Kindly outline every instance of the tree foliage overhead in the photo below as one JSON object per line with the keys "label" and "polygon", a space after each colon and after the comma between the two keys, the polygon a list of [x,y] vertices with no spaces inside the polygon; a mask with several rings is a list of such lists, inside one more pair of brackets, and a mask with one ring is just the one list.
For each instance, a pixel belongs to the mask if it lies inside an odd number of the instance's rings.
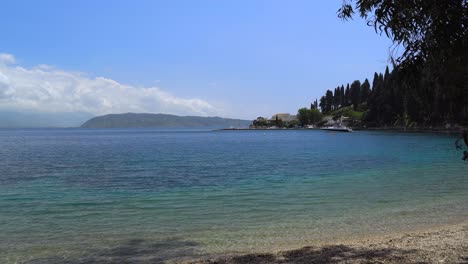
{"label": "tree foliage overhead", "polygon": [[[424,125],[432,125],[451,122],[460,123],[467,122],[468,114],[468,0],[344,0],[342,7],[338,11],[338,16],[345,20],[351,19],[357,10],[360,17],[365,18],[369,26],[373,26],[376,32],[388,36],[393,42],[391,57],[393,68],[392,73],[387,69],[384,76],[375,73],[371,92],[367,97],[367,103],[370,113],[365,116],[380,124],[386,124],[399,120],[403,123],[415,122]],[[401,53],[397,48],[402,48]]]}
{"label": "tree foliage overhead", "polygon": [[362,18],[366,19],[368,25],[373,26],[376,32],[383,33],[393,41],[395,45],[402,45],[404,49],[403,53],[395,59],[396,64],[404,63],[407,64],[416,64],[427,61],[434,57],[444,60],[448,59],[466,48],[466,39],[468,27],[468,1],[464,0],[353,0],[345,0],[342,6],[338,11],[338,16],[345,20],[352,18],[356,9]]}

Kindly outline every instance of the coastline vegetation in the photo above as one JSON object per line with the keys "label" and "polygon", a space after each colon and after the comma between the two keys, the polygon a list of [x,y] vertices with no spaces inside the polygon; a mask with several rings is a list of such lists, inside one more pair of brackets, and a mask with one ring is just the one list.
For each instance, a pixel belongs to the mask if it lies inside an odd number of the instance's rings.
{"label": "coastline vegetation", "polygon": [[[356,127],[371,127],[420,128],[443,127],[448,128],[468,126],[468,20],[468,1],[460,0],[448,0],[444,1],[432,0],[421,1],[417,0],[345,0],[338,12],[338,17],[346,21],[353,18],[356,13],[375,29],[376,33],[385,35],[392,40],[393,44],[390,49],[391,72],[387,65],[385,73],[375,73],[371,84],[367,78],[362,83],[358,80],[326,91],[319,104],[321,114],[325,116],[333,116],[335,120],[342,115],[350,119],[349,125]],[[297,112],[299,125],[320,124],[316,99],[310,109],[302,108]]]}
{"label": "coastline vegetation", "polygon": [[296,120],[284,121],[276,116],[277,117],[273,119],[269,119],[264,117],[259,117],[252,122],[251,128],[296,128],[299,126],[299,122]]}
{"label": "coastline vegetation", "polygon": [[[468,89],[461,87],[450,87],[439,91],[436,84],[431,85],[431,81],[428,76],[422,74],[418,82],[411,83],[400,69],[396,68],[390,72],[388,66],[384,74],[375,72],[371,87],[367,78],[362,84],[357,79],[350,85],[336,87],[333,91],[329,90],[321,97],[319,106],[324,115],[341,116],[346,116],[353,120],[353,126],[372,127],[400,127],[409,128],[439,126],[445,126],[450,127],[451,123],[464,126],[468,125],[467,113],[468,101]],[[434,95],[431,91],[431,87],[437,90]]]}
{"label": "coastline vegetation", "polygon": [[[449,0],[445,1],[431,0],[422,1],[414,0],[400,0],[396,1],[382,0],[345,0],[337,15],[344,20],[352,19],[356,11],[379,34],[384,34],[392,40],[390,59],[394,70],[389,71],[388,67],[383,75],[375,73],[371,90],[367,78],[359,88],[359,81],[354,81],[349,89],[344,90],[342,86],[333,93],[328,90],[323,98],[326,103],[322,110],[329,111],[331,99],[333,108],[338,109],[343,106],[353,105],[355,109],[361,104],[365,104],[366,108],[362,117],[363,125],[371,127],[391,126],[398,127],[423,127],[461,125],[468,125],[468,55],[467,51],[468,33],[468,2],[463,0]],[[401,54],[397,54],[398,48],[402,50]]]}

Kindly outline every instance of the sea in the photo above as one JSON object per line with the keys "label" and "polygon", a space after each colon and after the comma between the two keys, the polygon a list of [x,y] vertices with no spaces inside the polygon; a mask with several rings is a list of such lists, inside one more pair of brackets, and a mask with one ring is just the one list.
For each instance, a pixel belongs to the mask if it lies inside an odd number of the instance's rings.
{"label": "sea", "polygon": [[457,223],[468,220],[468,163],[462,162],[462,152],[455,148],[456,134],[412,133],[357,131],[350,133],[328,132],[317,130],[298,130],[220,131],[205,129],[1,129],[0,134],[0,263],[159,263],[256,252],[268,252],[298,248],[302,246],[391,234]]}

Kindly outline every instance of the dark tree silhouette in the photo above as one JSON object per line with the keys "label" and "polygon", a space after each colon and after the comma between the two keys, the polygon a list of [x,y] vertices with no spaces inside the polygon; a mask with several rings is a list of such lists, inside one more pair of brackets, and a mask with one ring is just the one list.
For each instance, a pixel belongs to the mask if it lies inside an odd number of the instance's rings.
{"label": "dark tree silhouette", "polygon": [[351,102],[355,110],[358,106],[360,102],[360,96],[361,84],[359,80],[356,80],[351,84],[350,91]]}
{"label": "dark tree silhouette", "polygon": [[359,104],[366,104],[359,109],[366,110],[362,124],[369,126],[429,127],[457,124],[468,125],[468,2],[464,0],[345,0],[337,15],[345,20],[351,19],[357,11],[378,33],[387,35],[393,42],[393,48],[401,47],[402,52],[391,53],[392,69],[386,68],[384,74],[374,73],[371,90],[365,80],[359,92],[347,86],[342,93],[342,102],[335,92],[334,109],[353,105],[355,111]]}
{"label": "dark tree silhouette", "polygon": [[[390,57],[394,69],[392,73],[386,70],[383,85],[384,91],[379,91],[373,101],[384,100],[379,104],[380,109],[376,109],[378,114],[383,113],[384,123],[395,122],[401,122],[408,119],[414,122],[430,125],[439,124],[445,122],[466,122],[468,118],[468,54],[467,50],[468,34],[468,1],[463,0],[344,0],[342,7],[338,11],[338,16],[345,20],[351,19],[355,14],[355,10],[363,18],[367,20],[367,24],[374,27],[375,31],[380,34],[384,34],[393,41]],[[387,118],[390,112],[394,118]],[[373,89],[377,89],[374,82]]]}

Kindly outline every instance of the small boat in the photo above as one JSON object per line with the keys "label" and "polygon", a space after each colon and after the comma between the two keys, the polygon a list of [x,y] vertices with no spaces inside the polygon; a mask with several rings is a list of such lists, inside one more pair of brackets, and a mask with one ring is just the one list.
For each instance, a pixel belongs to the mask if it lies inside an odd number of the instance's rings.
{"label": "small boat", "polygon": [[332,126],[325,127],[321,128],[323,130],[339,132],[353,132],[353,130],[352,129],[347,127],[343,125],[343,119],[347,119],[347,117],[342,116],[339,118],[339,122],[336,123]]}
{"label": "small boat", "polygon": [[342,132],[353,132],[353,130],[352,129],[345,126],[331,126],[327,127],[321,128],[321,130],[331,131]]}

